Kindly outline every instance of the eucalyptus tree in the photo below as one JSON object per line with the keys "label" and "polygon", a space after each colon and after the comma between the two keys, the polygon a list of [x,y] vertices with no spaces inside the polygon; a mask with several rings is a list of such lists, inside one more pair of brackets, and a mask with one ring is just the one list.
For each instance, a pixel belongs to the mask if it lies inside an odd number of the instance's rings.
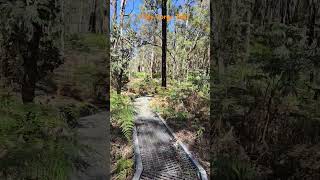
{"label": "eucalyptus tree", "polygon": [[[125,18],[131,16],[125,12],[126,8],[127,2],[126,0],[122,0],[120,6],[120,10],[119,15],[120,13],[119,24],[116,20],[116,15],[113,15],[114,18],[113,23],[113,30],[111,33],[111,46],[112,44],[111,53],[111,66],[112,84],[116,89],[117,93],[120,94],[123,87],[128,81],[128,73],[129,63],[133,57],[134,49],[136,45],[135,41],[136,33],[131,27],[130,22],[131,24],[132,18]],[[116,13],[116,11],[113,12]]]}
{"label": "eucalyptus tree", "polygon": [[167,0],[162,0],[162,34],[162,87],[166,87],[167,85],[167,64],[166,60],[167,42],[167,8]]}
{"label": "eucalyptus tree", "polygon": [[161,32],[163,32],[160,23],[165,18],[157,12],[162,8],[162,1],[152,1],[143,5],[141,13],[151,15],[151,19],[142,22],[138,32],[139,36],[147,44],[139,48],[138,54],[142,58],[138,58],[139,64],[144,67],[145,71],[151,72],[151,77],[157,78],[156,74],[163,69],[162,58],[166,57],[166,79],[184,81],[195,72],[208,75],[209,68],[207,65],[209,62],[209,26],[209,1],[195,1],[189,0],[182,4],[178,4],[170,0],[167,3],[167,11],[166,15],[168,18],[166,21],[167,25],[166,56],[161,56],[164,54],[162,50],[164,43],[161,45],[163,38]]}
{"label": "eucalyptus tree", "polygon": [[60,41],[59,36],[61,29],[59,26],[61,20],[60,15],[60,3],[56,0],[39,0],[35,1],[15,0],[10,1],[4,1],[0,3],[1,22],[1,35],[3,39],[2,43],[3,51],[5,54],[1,60],[3,62],[12,62],[9,64],[16,66],[14,70],[11,74],[20,85],[21,83],[21,93],[23,102],[28,103],[33,102],[35,95],[36,84],[40,79],[60,65],[63,61],[61,57],[61,53],[58,47]]}

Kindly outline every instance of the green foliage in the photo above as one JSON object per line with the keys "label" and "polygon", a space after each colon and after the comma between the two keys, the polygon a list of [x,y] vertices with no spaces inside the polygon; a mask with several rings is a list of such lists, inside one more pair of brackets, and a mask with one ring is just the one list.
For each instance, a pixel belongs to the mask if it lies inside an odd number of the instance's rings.
{"label": "green foliage", "polygon": [[0,108],[5,108],[10,106],[11,104],[12,99],[12,95],[6,90],[7,91],[0,90]]}
{"label": "green foliage", "polygon": [[71,46],[72,49],[75,49],[86,52],[91,52],[89,51],[99,49],[104,51],[107,45],[107,40],[105,36],[106,35],[93,33],[88,33],[86,34],[83,33],[79,34],[72,34],[67,37],[67,45]]}
{"label": "green foliage", "polygon": [[115,173],[118,175],[114,178],[117,180],[120,180],[127,179],[130,174],[132,174],[133,163],[132,159],[126,159],[122,158],[117,161],[116,166]]}
{"label": "green foliage", "polygon": [[129,89],[129,91],[138,95],[142,96],[149,95],[153,95],[160,91],[161,89],[159,80],[155,79],[153,79],[148,75],[144,74],[146,73],[141,73],[141,78],[133,79],[135,80],[128,85]]}
{"label": "green foliage", "polygon": [[134,53],[134,46],[132,41],[135,37],[135,32],[130,29],[129,26],[125,32],[122,28],[124,27],[120,27],[115,24],[114,25],[114,29],[111,33],[111,39],[110,39],[112,43],[111,54],[111,85],[120,93],[122,89],[127,82],[128,84],[128,72],[129,64],[133,57]]}
{"label": "green foliage", "polygon": [[94,114],[98,112],[98,108],[91,104],[85,103],[83,104],[81,104],[79,108],[79,116],[81,117],[88,116]]}
{"label": "green foliage", "polygon": [[96,66],[98,65],[90,64],[81,64],[83,65],[79,65],[73,69],[74,74],[73,78],[73,82],[77,82],[77,84],[82,91],[87,94],[94,94],[94,90],[93,88],[95,84],[96,84],[98,80],[97,73],[99,70],[100,69]]}
{"label": "green foliage", "polygon": [[[63,60],[60,56],[60,51],[58,47],[58,42],[56,40],[59,34],[60,28],[55,25],[60,21],[59,17],[60,9],[59,4],[54,0],[26,1],[19,0],[12,1],[6,1],[0,4],[1,19],[0,20],[0,29],[2,40],[0,43],[6,56],[2,55],[1,61],[4,60],[9,62],[6,68],[13,70],[10,75],[17,77],[11,79],[13,79],[19,82],[22,80],[21,73],[22,69],[21,64],[21,58],[29,58],[31,52],[38,52],[39,57],[31,57],[31,58],[36,60],[37,77],[42,78],[63,63]],[[39,36],[39,47],[33,47],[38,43],[35,36]],[[45,29],[50,27],[50,31]]]}
{"label": "green foliage", "polygon": [[62,119],[68,124],[69,128],[75,128],[78,124],[78,119],[81,117],[89,116],[98,112],[98,108],[91,104],[87,103],[83,103],[75,105],[73,104],[67,104],[60,107],[59,108],[59,112],[61,119]]}
{"label": "green foliage", "polygon": [[206,74],[204,72],[198,71],[193,71],[195,72],[190,72],[188,76],[188,81],[192,83],[195,86],[197,91],[201,91],[208,94],[209,90],[209,83],[210,77]]}
{"label": "green foliage", "polygon": [[[1,118],[0,125],[0,151],[2,152],[0,158],[0,171],[1,173],[0,178],[23,179],[28,179],[32,178],[48,180],[54,179],[61,180],[68,180],[70,173],[74,166],[74,162],[78,157],[78,152],[79,148],[72,131],[68,128],[67,119],[58,118],[59,116],[57,110],[52,108],[33,104],[25,105],[18,103],[14,98],[10,98],[10,105],[4,103],[0,108],[0,114]],[[3,175],[8,177],[1,177]]]}
{"label": "green foliage", "polygon": [[[183,82],[171,81],[167,89],[158,88],[155,94],[159,96],[162,102],[154,102],[152,106],[156,112],[158,112],[167,119],[174,119],[182,121],[190,121],[195,122],[200,119],[204,122],[208,119],[209,115],[208,111],[209,97],[209,87],[208,80],[200,77],[202,75],[190,75],[187,81]],[[148,81],[144,81],[141,83],[145,83]],[[153,86],[148,89],[150,90]],[[195,116],[197,119],[196,121]]]}
{"label": "green foliage", "polygon": [[[66,69],[62,77],[58,77],[57,80],[59,84],[66,96],[73,97],[79,100],[86,100],[91,102],[94,101],[98,101],[106,99],[106,87],[107,82],[106,81],[107,73],[105,69],[105,63],[95,59],[93,62],[81,62],[74,66],[70,67],[64,67]],[[70,76],[70,72],[72,75]],[[83,57],[78,57],[81,58]]]}
{"label": "green foliage", "polygon": [[67,43],[66,43],[71,49],[75,49],[85,52],[90,52],[90,47],[89,49],[88,45],[83,43],[83,39],[80,34],[72,34],[67,37]]}
{"label": "green foliage", "polygon": [[107,46],[107,39],[105,35],[103,34],[90,33],[88,34],[83,35],[83,44],[84,44],[90,47],[97,47],[103,50],[105,50]]}
{"label": "green foliage", "polygon": [[[255,29],[251,36],[248,58],[234,63],[226,62],[226,68],[224,74],[219,74],[214,69],[214,76],[219,77],[219,81],[214,82],[212,88],[214,107],[211,113],[218,125],[214,128],[220,129],[216,132],[217,137],[221,137],[230,130],[233,130],[238,140],[238,145],[228,150],[229,154],[233,149],[242,148],[246,150],[245,155],[249,156],[258,168],[262,167],[277,172],[279,169],[271,164],[278,164],[274,158],[276,156],[288,157],[287,150],[299,144],[314,144],[319,142],[320,114],[314,110],[320,106],[316,97],[315,79],[320,77],[314,73],[319,71],[317,63],[312,60],[319,57],[318,51],[319,47],[314,44],[308,45],[305,31],[294,25],[287,24],[271,23],[269,28],[262,27]],[[298,171],[302,174],[307,173],[294,166],[288,171],[284,178],[294,178],[295,176],[292,172]],[[239,49],[235,49],[231,51],[234,56],[240,55]],[[258,157],[263,160],[255,161],[256,154],[262,154]],[[221,175],[233,174],[233,173],[221,171]],[[275,173],[270,173],[273,179],[279,175]],[[268,172],[262,172],[263,176],[267,176]]]}
{"label": "green foliage", "polygon": [[235,159],[224,157],[219,157],[213,162],[212,167],[213,165],[214,174],[213,178],[215,179],[224,180],[252,180],[256,178],[254,170],[250,165],[246,164],[246,162]]}
{"label": "green foliage", "polygon": [[146,78],[147,74],[144,72],[133,72],[132,74],[132,78],[139,78],[143,79]]}
{"label": "green foliage", "polygon": [[71,105],[67,105],[59,108],[60,114],[62,119],[64,119],[67,123],[70,128],[74,128],[78,125],[77,121],[79,117],[79,116],[78,112],[75,111],[76,107],[75,105],[69,104]]}
{"label": "green foliage", "polygon": [[132,103],[130,98],[126,96],[116,94],[113,90],[111,93],[111,101],[110,99],[111,107],[111,111],[112,117],[111,115],[111,120],[114,121],[119,124],[125,137],[129,140],[132,136],[132,132],[134,125],[134,111]]}
{"label": "green foliage", "polygon": [[199,127],[196,133],[197,138],[201,138],[203,136],[205,129],[204,127]]}
{"label": "green foliage", "polygon": [[177,116],[175,118],[179,120],[184,120],[188,118],[188,112],[177,112],[175,116]]}
{"label": "green foliage", "polygon": [[[163,108],[157,107],[155,108],[157,112],[162,113],[160,114],[167,118],[168,117],[172,118],[176,118],[178,113],[177,113],[176,113],[175,109],[174,109],[171,107],[165,107]],[[179,114],[181,114],[181,112],[179,112]],[[180,120],[181,120],[181,116],[180,116]],[[184,118],[183,120],[185,120]]]}

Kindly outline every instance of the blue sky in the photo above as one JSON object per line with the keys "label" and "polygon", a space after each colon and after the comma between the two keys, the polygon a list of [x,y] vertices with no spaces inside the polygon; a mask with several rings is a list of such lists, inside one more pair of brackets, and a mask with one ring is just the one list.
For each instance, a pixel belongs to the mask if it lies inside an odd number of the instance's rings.
{"label": "blue sky", "polygon": [[[143,4],[144,0],[127,0],[126,11],[126,13],[131,13],[129,12],[133,11],[133,14],[140,14],[140,6]],[[172,0],[174,5],[177,6],[181,5],[185,3],[185,0]],[[118,4],[117,8],[118,10],[118,14],[120,9],[121,0],[117,0]],[[112,10],[113,11],[111,7],[111,14],[113,13]],[[145,0],[147,1],[149,0]]]}
{"label": "blue sky", "polygon": [[[140,11],[140,6],[143,5],[143,4],[145,0],[131,0],[127,0],[126,8],[125,10],[126,14],[129,14],[131,11],[131,16],[139,16],[141,14]],[[182,5],[185,3],[185,0],[172,0],[173,4],[177,7],[177,6]],[[118,4],[117,5],[117,10],[118,16],[119,16],[121,3],[121,0],[117,0]],[[174,19],[172,19],[169,24],[169,32],[172,28],[174,27],[172,27],[174,23]],[[113,15],[113,7],[111,7],[111,15]],[[137,26],[133,26],[134,29],[137,30],[138,30],[138,28]],[[119,18],[118,17],[118,22],[119,20]],[[159,12],[161,12],[160,10]],[[146,0],[147,1],[149,0]]]}

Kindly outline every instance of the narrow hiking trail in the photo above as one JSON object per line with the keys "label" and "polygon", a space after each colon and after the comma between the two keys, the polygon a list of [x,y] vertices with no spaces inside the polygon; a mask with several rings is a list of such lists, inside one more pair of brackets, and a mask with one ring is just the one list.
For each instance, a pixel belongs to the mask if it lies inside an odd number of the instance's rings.
{"label": "narrow hiking trail", "polygon": [[154,113],[149,106],[150,97],[139,97],[134,103],[137,113],[135,125],[134,139],[135,143],[136,172],[133,180],[139,180],[137,179],[146,180],[186,180],[207,179],[205,172],[201,166],[194,160],[184,146],[179,143],[167,127],[163,120]]}
{"label": "narrow hiking trail", "polygon": [[83,153],[81,159],[85,162],[86,168],[82,170],[78,170],[73,173],[71,180],[109,180],[110,178],[109,166],[110,162],[109,153],[108,148],[109,150],[109,142],[110,136],[109,129],[109,113],[105,112],[102,112],[97,114],[85,117],[79,118],[79,127],[77,128],[78,138],[79,143],[83,145],[88,147],[87,153]]}

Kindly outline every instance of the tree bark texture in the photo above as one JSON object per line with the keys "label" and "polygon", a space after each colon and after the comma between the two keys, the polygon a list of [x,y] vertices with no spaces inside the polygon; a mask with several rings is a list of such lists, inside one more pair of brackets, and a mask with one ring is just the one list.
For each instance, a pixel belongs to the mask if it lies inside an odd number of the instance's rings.
{"label": "tree bark texture", "polygon": [[28,48],[27,53],[23,53],[23,65],[24,73],[22,83],[21,92],[22,96],[22,100],[24,104],[31,103],[34,101],[35,94],[35,90],[37,79],[38,72],[37,69],[37,64],[39,57],[39,48],[42,31],[41,27],[37,24],[33,24],[33,26],[34,30],[32,39],[28,45]]}
{"label": "tree bark texture", "polygon": [[166,70],[166,57],[167,39],[167,19],[165,18],[167,14],[167,0],[162,0],[162,87],[166,87],[167,83]]}

